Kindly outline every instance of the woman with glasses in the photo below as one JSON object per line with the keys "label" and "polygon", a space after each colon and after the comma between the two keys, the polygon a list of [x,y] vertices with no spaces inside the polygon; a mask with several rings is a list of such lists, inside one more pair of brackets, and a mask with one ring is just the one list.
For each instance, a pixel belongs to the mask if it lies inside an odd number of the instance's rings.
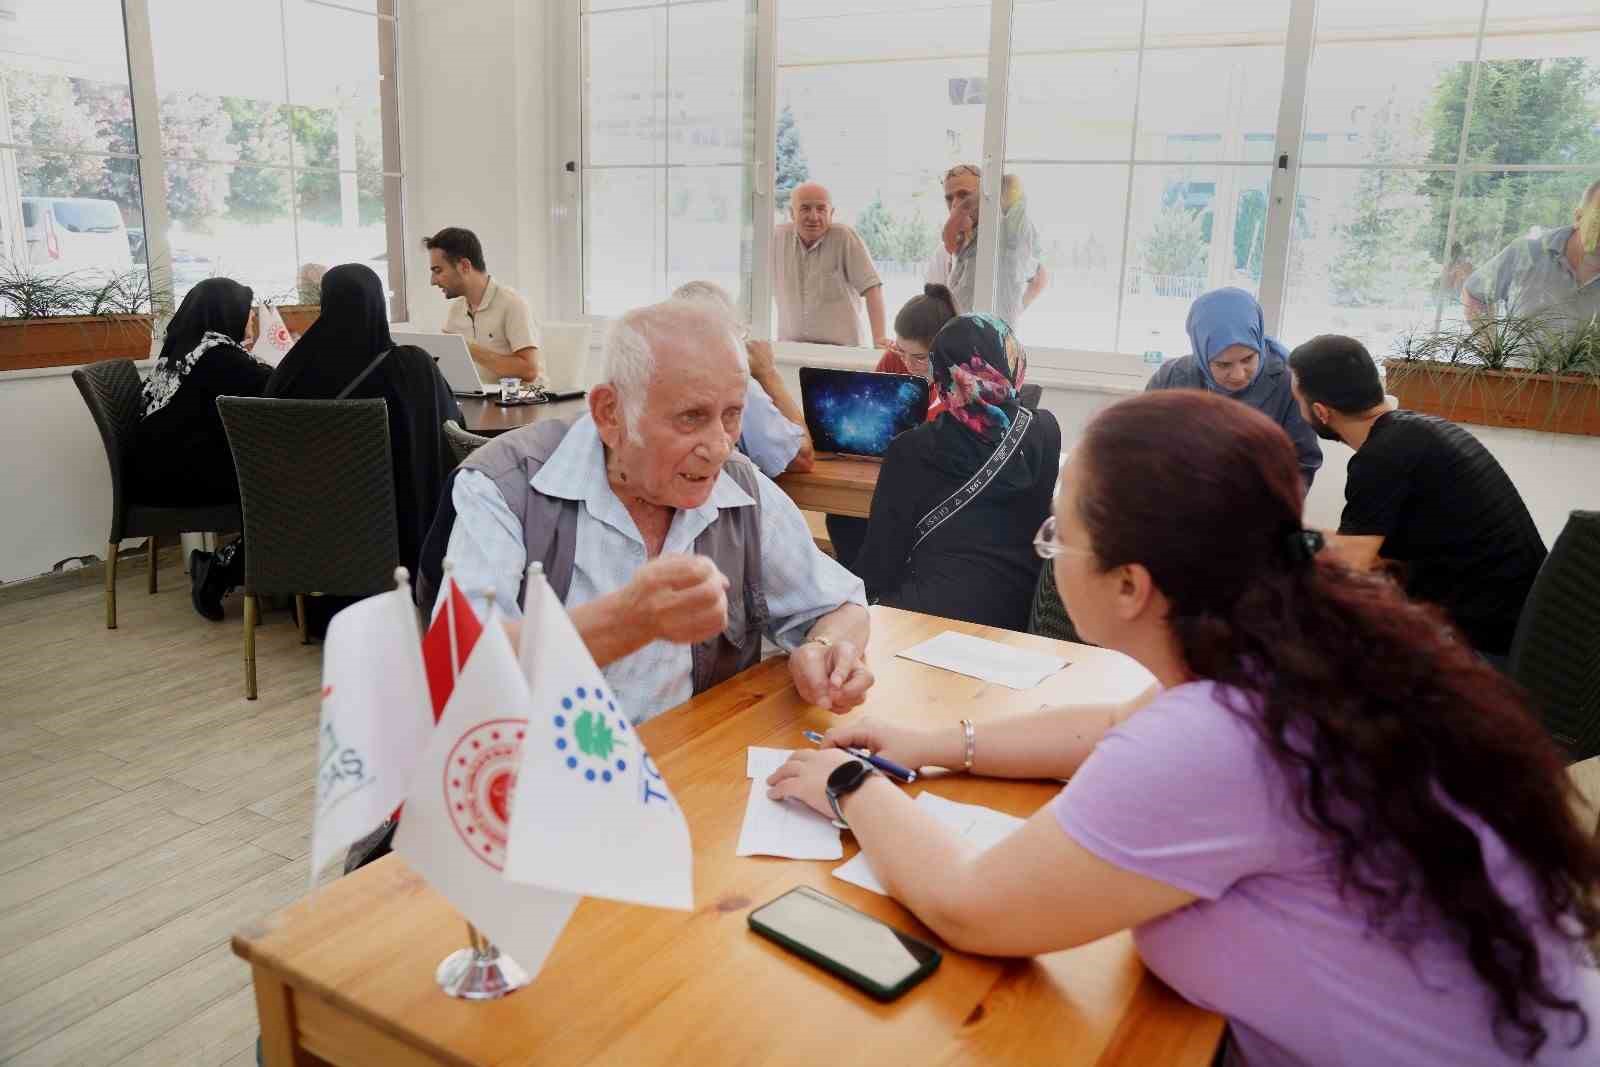
{"label": "woman with glasses", "polygon": [[934,765],[1001,777],[1070,778],[1064,790],[1009,838],[977,855],[886,779],[848,767],[830,798],[829,775],[854,758],[836,747],[798,753],[769,779],[770,794],[843,816],[883,885],[953,947],[976,953],[1023,956],[1071,948],[1130,927],[1145,964],[1183,995],[1229,1018],[1228,1065],[1584,1065],[1600,1063],[1600,975],[1583,940],[1600,932],[1600,848],[1573,816],[1564,762],[1515,687],[1456,637],[1437,609],[1407,600],[1390,580],[1343,567],[1302,524],[1302,477],[1289,437],[1265,415],[1212,393],[1175,391],[1146,394],[1110,407],[1092,422],[1064,468],[1054,519],[1039,533],[1075,622],[1088,639],[1138,660],[1162,688],[1138,709],[1061,708],[928,730],[866,719],[830,732],[831,746],[863,746],[910,767]]}
{"label": "woman with glasses", "polygon": [[934,615],[1024,630],[1040,566],[1030,540],[1049,510],[1059,465],[1060,429],[1051,412],[1025,410],[1017,396],[1025,374],[1025,354],[1008,325],[989,315],[963,315],[946,322],[934,339],[929,356],[933,385],[945,408],[937,418],[895,438],[884,457],[864,543],[853,568],[865,583],[869,600]]}

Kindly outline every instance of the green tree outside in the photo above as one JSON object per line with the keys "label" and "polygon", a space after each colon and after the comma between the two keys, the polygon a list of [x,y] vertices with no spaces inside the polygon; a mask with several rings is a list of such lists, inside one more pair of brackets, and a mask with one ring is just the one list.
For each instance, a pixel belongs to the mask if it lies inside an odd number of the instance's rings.
{"label": "green tree outside", "polygon": [[775,185],[777,210],[781,213],[788,213],[790,195],[795,187],[809,179],[810,175],[808,162],[805,157],[791,107],[786,104],[779,115],[776,133],[777,147]]}

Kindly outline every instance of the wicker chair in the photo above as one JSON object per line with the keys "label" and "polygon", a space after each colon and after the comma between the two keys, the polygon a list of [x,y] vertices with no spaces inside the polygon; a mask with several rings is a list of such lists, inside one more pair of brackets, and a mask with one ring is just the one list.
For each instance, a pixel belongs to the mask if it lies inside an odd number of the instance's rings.
{"label": "wicker chair", "polygon": [[1030,411],[1036,412],[1042,400],[1042,386],[1034,384],[1021,386],[1018,395],[1020,405]]}
{"label": "wicker chair", "polygon": [[233,505],[159,506],[142,505],[130,497],[128,464],[141,406],[141,381],[132,360],[122,359],[96,363],[74,370],[71,374],[100,432],[110,469],[113,497],[105,567],[106,628],[116,629],[116,572],[119,543],[125,538],[146,537],[149,569],[147,587],[150,594],[158,592],[156,553],[160,538],[190,532],[226,532],[240,529],[241,511]]}
{"label": "wicker chair", "polygon": [[454,465],[460,465],[474,450],[490,442],[490,438],[471,433],[460,426],[453,420],[446,420],[443,424],[444,435]]}
{"label": "wicker chair", "polygon": [[303,644],[306,640],[305,593],[360,597],[392,589],[398,558],[398,523],[386,405],[383,400],[294,400],[224,397],[217,401],[239,477],[245,540],[245,684],[247,700],[257,697],[255,648],[258,596],[295,594]]}
{"label": "wicker chair", "polygon": [[1029,632],[1059,640],[1084,643],[1070,620],[1056,585],[1051,562],[1046,560],[1042,566],[1030,614]]}
{"label": "wicker chair", "polygon": [[1600,511],[1573,511],[1529,592],[1510,652],[1509,672],[1528,692],[1547,730],[1575,763],[1600,754]]}

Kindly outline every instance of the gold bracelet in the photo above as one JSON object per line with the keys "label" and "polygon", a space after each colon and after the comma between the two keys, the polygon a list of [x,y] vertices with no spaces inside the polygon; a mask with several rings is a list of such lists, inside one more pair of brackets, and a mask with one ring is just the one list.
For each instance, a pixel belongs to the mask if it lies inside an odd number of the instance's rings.
{"label": "gold bracelet", "polygon": [[973,722],[969,719],[962,719],[961,723],[964,735],[964,762],[963,771],[970,773],[974,765],[975,747],[975,730]]}

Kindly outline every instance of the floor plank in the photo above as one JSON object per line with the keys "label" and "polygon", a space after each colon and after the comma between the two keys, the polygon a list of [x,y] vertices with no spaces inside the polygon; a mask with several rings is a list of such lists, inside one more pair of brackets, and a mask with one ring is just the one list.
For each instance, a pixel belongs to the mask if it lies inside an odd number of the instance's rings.
{"label": "floor plank", "polygon": [[125,826],[141,822],[186,800],[204,795],[179,783],[163,779],[135,791],[118,794],[105,801],[86,807],[29,831],[9,837],[0,853],[0,874]]}
{"label": "floor plank", "polygon": [[247,1056],[249,1064],[254,1067],[254,1047],[258,1030],[253,988],[247,985],[201,1011],[119,1061],[120,1067],[168,1067],[179,1064],[189,1067],[218,1067],[241,1056]]}

